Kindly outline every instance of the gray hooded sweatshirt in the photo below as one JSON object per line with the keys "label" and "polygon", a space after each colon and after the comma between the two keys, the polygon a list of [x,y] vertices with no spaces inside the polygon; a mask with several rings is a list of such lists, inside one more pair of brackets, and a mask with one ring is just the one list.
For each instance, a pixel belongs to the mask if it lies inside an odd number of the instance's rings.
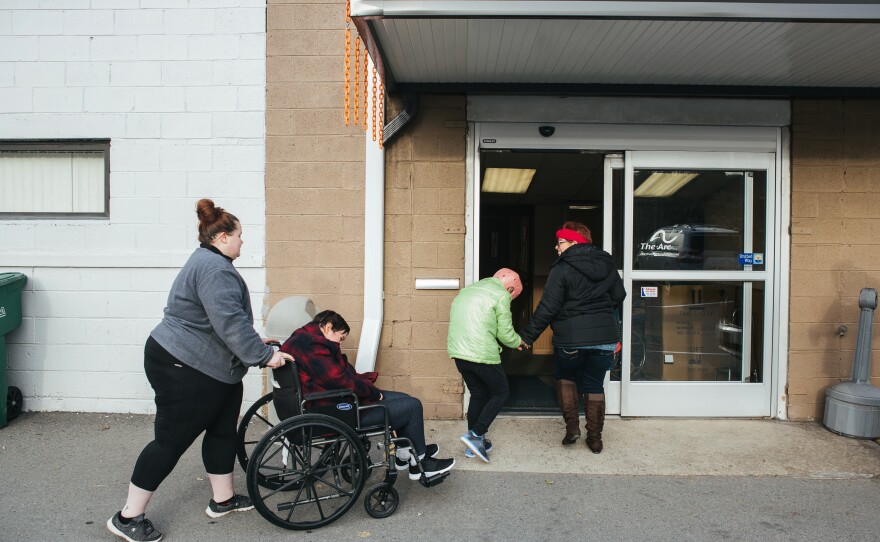
{"label": "gray hooded sweatshirt", "polygon": [[177,276],[169,293],[163,319],[151,333],[152,337],[172,355],[185,364],[219,381],[232,384],[241,381],[250,366],[255,366],[268,361],[273,354],[272,348],[264,344],[253,326],[253,317],[248,287],[229,259],[212,249],[199,247],[190,257]]}

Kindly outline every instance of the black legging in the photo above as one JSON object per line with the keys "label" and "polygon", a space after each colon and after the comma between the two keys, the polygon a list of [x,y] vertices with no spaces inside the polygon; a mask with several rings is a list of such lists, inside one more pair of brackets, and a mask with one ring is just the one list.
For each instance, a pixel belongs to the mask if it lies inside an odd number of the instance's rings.
{"label": "black legging", "polygon": [[505,373],[501,364],[493,364],[477,363],[454,358],[457,369],[461,374],[471,394],[467,412],[467,419],[468,429],[481,436],[485,434],[491,424],[500,412],[509,395],[509,384]]}
{"label": "black legging", "polygon": [[155,437],[142,451],[135,465],[131,481],[136,487],[154,492],[175,466],[182,455],[201,433],[205,432],[202,447],[202,458],[207,473],[222,475],[233,471],[238,440],[236,425],[242,402],[243,383],[227,384],[216,380],[180,362],[150,336],[145,346],[144,364],[147,377],[156,394],[155,400],[157,409],[154,427]]}

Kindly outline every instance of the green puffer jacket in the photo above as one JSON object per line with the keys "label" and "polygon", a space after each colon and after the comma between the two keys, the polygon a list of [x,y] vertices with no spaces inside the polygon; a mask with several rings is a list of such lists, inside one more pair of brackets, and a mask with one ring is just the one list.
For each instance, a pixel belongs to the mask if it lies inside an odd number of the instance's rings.
{"label": "green puffer jacket", "polygon": [[521,342],[520,336],[513,330],[511,310],[511,296],[504,287],[500,279],[490,277],[481,280],[461,290],[452,302],[447,343],[447,350],[450,357],[478,363],[499,364],[501,348],[499,342],[511,348],[517,348]]}

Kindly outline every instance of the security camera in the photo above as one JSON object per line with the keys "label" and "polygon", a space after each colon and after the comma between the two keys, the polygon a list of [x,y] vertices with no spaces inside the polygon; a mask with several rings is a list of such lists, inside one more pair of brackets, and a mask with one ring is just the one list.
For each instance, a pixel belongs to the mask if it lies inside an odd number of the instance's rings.
{"label": "security camera", "polygon": [[553,135],[555,131],[555,127],[553,126],[539,126],[538,130],[541,136],[545,137],[549,137]]}

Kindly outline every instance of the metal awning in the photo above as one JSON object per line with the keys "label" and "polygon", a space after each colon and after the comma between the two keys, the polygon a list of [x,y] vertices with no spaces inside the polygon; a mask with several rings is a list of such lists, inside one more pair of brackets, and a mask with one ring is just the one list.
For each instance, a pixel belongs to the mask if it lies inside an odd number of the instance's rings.
{"label": "metal awning", "polygon": [[644,95],[830,96],[880,96],[880,5],[876,2],[681,2],[513,0],[503,1],[385,1],[351,0],[351,16],[384,74],[387,88],[400,92],[503,92]]}

